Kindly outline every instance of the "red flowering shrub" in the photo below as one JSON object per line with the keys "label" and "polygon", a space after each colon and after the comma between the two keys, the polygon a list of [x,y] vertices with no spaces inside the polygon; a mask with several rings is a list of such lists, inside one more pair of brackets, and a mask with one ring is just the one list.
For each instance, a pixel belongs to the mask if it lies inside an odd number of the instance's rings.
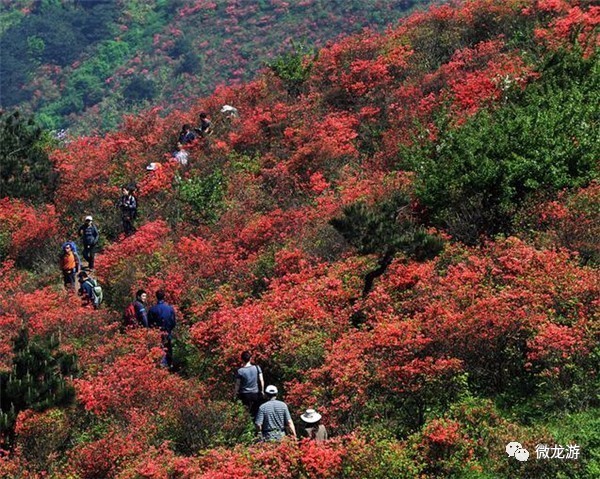
{"label": "red flowering shrub", "polygon": [[584,7],[577,5],[572,5],[573,2],[559,1],[538,1],[534,6],[526,10],[526,14],[535,14],[551,12],[560,14],[551,21],[548,26],[535,29],[535,35],[538,41],[545,45],[550,49],[555,50],[563,48],[571,49],[575,44],[582,50],[585,57],[593,56],[600,45],[600,38],[597,31],[600,20],[600,7],[591,5]]}
{"label": "red flowering shrub", "polygon": [[560,194],[557,200],[543,204],[529,211],[534,217],[537,229],[547,233],[541,237],[548,237],[546,240],[559,246],[578,251],[584,261],[597,265],[600,261],[600,247],[597,240],[600,230],[599,214],[600,210],[600,183],[594,181],[589,186],[571,194],[564,192]]}
{"label": "red flowering shrub", "polygon": [[30,410],[26,410],[19,413],[15,427],[16,441],[17,447],[21,449],[23,456],[34,470],[41,471],[47,468],[57,461],[71,434],[69,419],[66,413],[57,409],[51,409],[41,413]]}
{"label": "red flowering shrub", "polygon": [[0,260],[8,258],[15,259],[18,265],[30,267],[42,260],[48,260],[53,248],[58,247],[59,219],[52,204],[35,208],[18,199],[2,198],[0,202]]}
{"label": "red flowering shrub", "polygon": [[[365,277],[382,265],[375,256],[359,255],[329,221],[358,201],[373,208],[402,193],[408,201],[381,214],[390,225],[400,224],[409,211],[425,232],[431,213],[415,200],[415,182],[425,164],[416,160],[413,172],[401,171],[409,162],[407,148],[432,143],[428,158],[441,158],[461,122],[478,128],[478,110],[503,111],[528,95],[508,93],[538,79],[533,66],[546,64],[544,49],[535,48],[535,37],[552,49],[580,43],[588,56],[595,43],[596,9],[589,2],[476,0],[419,12],[384,34],[368,32],[341,40],[320,52],[301,95],[291,97],[281,82],[268,73],[246,86],[219,87],[211,97],[191,102],[184,112],[152,110],[125,118],[122,130],[99,137],[78,138],[52,154],[61,178],[56,205],[36,209],[8,198],[0,202],[0,250],[11,260],[0,267],[0,368],[10,368],[13,333],[25,325],[33,336],[58,336],[61,350],[77,355],[76,404],[71,409],[20,413],[15,446],[9,459],[0,457],[4,475],[40,477],[184,478],[443,477],[484,473],[520,478],[518,464],[507,462],[502,447],[511,440],[533,441],[548,434],[509,423],[488,402],[457,402],[462,396],[498,396],[525,403],[528,411],[555,404],[568,410],[589,405],[596,399],[599,278],[596,262],[598,184],[540,203],[529,217],[538,248],[512,237],[469,248],[449,239],[445,251],[434,260],[417,264],[398,252],[364,295]],[[295,419],[304,408],[317,407],[334,439],[321,443],[307,441],[252,445],[253,427],[244,407],[230,398],[241,351],[251,349],[268,382],[277,384]],[[59,273],[31,275],[14,272],[35,241],[53,249],[63,225],[74,225],[89,211],[98,219],[103,240],[96,271],[106,299],[96,311],[60,288]],[[161,368],[160,333],[154,329],[120,328],[123,310],[139,287],[152,294],[162,288],[178,313],[174,342],[175,372]],[[185,169],[168,159],[181,125],[196,122],[200,110],[209,112],[215,132],[188,145],[190,163]],[[133,236],[122,237],[115,202],[122,183],[137,182],[140,213]],[[229,3],[227,32],[237,35],[236,15],[252,13],[256,7]],[[185,30],[177,28],[155,35],[155,44],[171,50]],[[557,477],[559,468],[532,463],[522,467],[530,477]],[[193,12],[209,15],[214,2],[198,2],[178,9],[181,22]],[[138,56],[113,79],[136,74],[144,61]],[[218,114],[224,103],[237,107],[239,117]],[[581,136],[564,142],[568,150],[588,141]],[[158,171],[146,172],[146,164],[163,162]],[[271,8],[285,10],[293,7],[277,0]],[[434,170],[449,171],[448,165],[433,164]]]}

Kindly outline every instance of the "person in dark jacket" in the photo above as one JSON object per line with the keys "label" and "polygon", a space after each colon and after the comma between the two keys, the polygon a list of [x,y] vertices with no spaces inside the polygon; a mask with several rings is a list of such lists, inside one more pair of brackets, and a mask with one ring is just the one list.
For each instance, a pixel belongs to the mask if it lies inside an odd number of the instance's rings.
{"label": "person in dark jacket", "polygon": [[172,367],[172,334],[176,324],[175,310],[172,306],[165,302],[165,292],[161,290],[156,292],[157,304],[150,308],[148,315],[148,322],[149,326],[159,328],[162,332],[162,343],[166,353],[162,360],[161,364],[165,366]]}
{"label": "person in dark jacket", "polygon": [[88,270],[94,270],[95,248],[98,242],[99,236],[99,232],[95,224],[93,224],[93,218],[89,215],[85,217],[85,223],[79,227],[78,232],[83,244],[83,257],[88,263]]}
{"label": "person in dark jacket", "polygon": [[148,314],[146,308],[147,292],[141,289],[136,292],[136,298],[134,302],[134,306],[136,318],[138,324],[144,327],[149,327],[148,320]]}
{"label": "person in dark jacket", "polygon": [[199,115],[199,127],[195,128],[195,132],[199,134],[200,136],[204,137],[212,134],[212,124],[206,112],[201,112]]}
{"label": "person in dark jacket", "polygon": [[193,142],[197,137],[197,136],[190,124],[184,124],[180,132],[178,139],[178,143],[180,143],[183,145]]}
{"label": "person in dark jacket", "polygon": [[120,207],[124,233],[128,237],[136,231],[133,225],[135,219],[137,215],[137,201],[133,193],[133,189],[129,186],[124,186],[122,189],[122,195],[117,203],[117,207]]}

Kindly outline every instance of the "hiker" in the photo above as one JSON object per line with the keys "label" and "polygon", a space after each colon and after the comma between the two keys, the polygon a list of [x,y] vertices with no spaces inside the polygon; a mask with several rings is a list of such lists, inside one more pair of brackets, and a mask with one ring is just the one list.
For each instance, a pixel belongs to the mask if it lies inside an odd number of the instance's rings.
{"label": "hiker", "polygon": [[257,432],[262,434],[262,441],[280,441],[287,433],[296,439],[296,431],[287,405],[283,402],[276,399],[278,392],[277,387],[273,385],[268,385],[265,390],[267,401],[259,407],[255,420],[255,424]]}
{"label": "hiker", "polygon": [[133,225],[133,223],[137,215],[137,201],[133,193],[133,188],[130,186],[124,186],[122,189],[122,195],[116,204],[121,210],[123,229],[126,236],[129,236],[136,231]]}
{"label": "hiker", "polygon": [[230,119],[239,117],[238,109],[230,105],[226,104],[225,106],[224,104],[220,111],[224,116]]}
{"label": "hiker", "polygon": [[318,441],[323,441],[328,439],[328,435],[325,426],[320,423],[322,416],[314,409],[307,409],[304,414],[301,415],[301,419],[304,424],[304,437]]}
{"label": "hiker", "polygon": [[189,124],[184,124],[179,134],[178,139],[178,143],[181,143],[182,145],[193,142],[197,137],[197,135]]}
{"label": "hiker", "polygon": [[175,309],[165,301],[165,292],[159,289],[156,293],[157,304],[150,308],[148,315],[148,323],[149,327],[158,327],[162,332],[162,345],[165,351],[165,355],[160,364],[164,366],[172,367],[172,333],[176,325]]}
{"label": "hiker", "polygon": [[255,418],[262,400],[264,393],[264,383],[263,374],[259,366],[251,363],[252,354],[248,351],[245,351],[240,355],[244,365],[238,369],[236,377],[234,394],[247,408],[253,419]]}
{"label": "hiker", "polygon": [[63,276],[65,288],[73,290],[75,289],[76,275],[80,268],[80,261],[74,242],[67,242],[62,245],[62,251],[60,261],[60,265]]}
{"label": "hiker", "polygon": [[142,289],[137,291],[135,299],[126,309],[124,313],[124,326],[129,327],[138,325],[148,328],[148,316],[146,308],[147,293]]}
{"label": "hiker", "polygon": [[201,112],[199,115],[200,124],[196,129],[195,127],[195,132],[199,134],[200,136],[204,137],[212,134],[212,123],[208,118],[207,113]]}
{"label": "hiker", "polygon": [[78,233],[82,240],[83,246],[83,251],[82,253],[84,258],[88,263],[88,270],[94,270],[95,248],[98,242],[99,234],[97,227],[93,223],[93,217],[89,215],[85,217],[85,223],[78,228]]}
{"label": "hiker", "polygon": [[103,300],[103,292],[101,287],[98,283],[97,280],[88,275],[88,272],[83,271],[78,274],[80,283],[80,287],[78,292],[80,296],[84,298],[86,304],[93,304],[94,309],[98,309]]}
{"label": "hiker", "polygon": [[185,166],[188,164],[189,153],[184,149],[182,143],[177,143],[176,148],[176,149],[172,154],[172,158],[180,164],[180,165]]}

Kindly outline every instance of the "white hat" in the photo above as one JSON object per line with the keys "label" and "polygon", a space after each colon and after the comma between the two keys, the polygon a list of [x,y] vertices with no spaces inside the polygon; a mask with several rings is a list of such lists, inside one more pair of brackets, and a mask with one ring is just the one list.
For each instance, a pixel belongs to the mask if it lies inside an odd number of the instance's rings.
{"label": "white hat", "polygon": [[89,215],[85,217],[85,221],[92,221],[93,219],[91,215]]}
{"label": "white hat", "polygon": [[301,415],[301,419],[305,422],[311,424],[309,423],[314,423],[318,422],[321,418],[322,416],[313,409],[307,409],[305,413]]}
{"label": "white hat", "polygon": [[225,106],[224,104],[220,111],[223,113],[233,112],[237,113],[238,109],[234,107],[226,104]]}
{"label": "white hat", "polygon": [[265,390],[266,394],[273,395],[274,395],[278,394],[278,390],[276,386],[272,385],[268,385]]}

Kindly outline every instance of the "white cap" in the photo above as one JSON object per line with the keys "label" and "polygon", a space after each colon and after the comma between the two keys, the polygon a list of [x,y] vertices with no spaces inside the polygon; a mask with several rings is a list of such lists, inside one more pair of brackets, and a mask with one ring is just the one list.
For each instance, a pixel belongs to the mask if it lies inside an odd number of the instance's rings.
{"label": "white cap", "polygon": [[91,215],[89,215],[85,217],[85,221],[92,221],[93,219]]}
{"label": "white cap", "polygon": [[266,386],[265,393],[270,395],[274,395],[278,394],[278,390],[277,387],[273,385]]}

